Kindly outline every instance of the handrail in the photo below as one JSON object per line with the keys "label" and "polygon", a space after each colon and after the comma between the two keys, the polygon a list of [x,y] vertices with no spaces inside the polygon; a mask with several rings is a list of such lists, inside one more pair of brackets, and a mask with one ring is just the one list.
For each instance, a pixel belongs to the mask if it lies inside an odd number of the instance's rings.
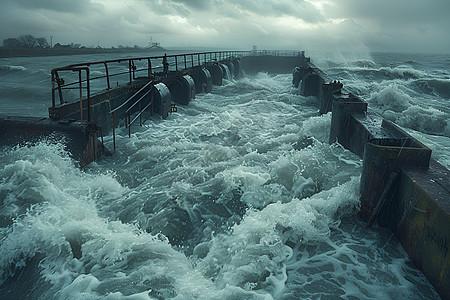
{"label": "handrail", "polygon": [[[251,51],[215,51],[211,52],[196,52],[180,54],[148,57],[124,58],[120,59],[88,62],[70,65],[52,70],[52,98],[51,117],[57,118],[57,115],[52,115],[56,110],[56,91],[58,94],[60,104],[64,104],[63,94],[63,90],[80,90],[80,118],[83,119],[83,89],[87,89],[88,108],[88,119],[90,122],[90,112],[91,102],[90,97],[92,81],[98,82],[99,79],[106,79],[105,89],[111,89],[111,78],[128,74],[128,83],[130,84],[137,79],[137,73],[146,71],[149,78],[160,76],[170,71],[177,71],[193,67],[234,57],[240,57],[251,54],[256,55]],[[79,72],[78,79],[71,82],[67,82],[59,75],[64,72]],[[97,75],[94,77],[90,77],[90,71],[92,67],[101,65],[104,70],[104,74]],[[114,72],[111,68],[113,63],[119,64],[123,62],[127,62],[128,66],[123,66]],[[81,71],[86,71],[86,76],[85,80],[81,76]],[[139,62],[146,64],[144,68],[140,65]],[[151,63],[157,59],[157,63]],[[98,71],[98,69],[93,70]]]}
{"label": "handrail", "polygon": [[[153,81],[149,81],[148,83],[144,85],[144,86],[131,96],[119,106],[109,112],[112,114],[112,120],[113,124],[112,128],[113,132],[113,144],[114,150],[116,149],[115,134],[115,112],[125,107],[131,103],[127,108],[125,112],[125,125],[129,130],[129,136],[131,136],[131,125],[135,122],[138,117],[140,117],[140,124],[142,127],[142,113],[147,110],[147,108],[152,104],[152,115],[153,113],[153,96],[150,102],[142,111],[142,100],[151,93],[154,83]],[[136,117],[132,121],[131,119],[132,109],[138,104],[140,105],[139,112]],[[145,89],[149,89],[141,96],[140,95]],[[135,100],[139,95],[141,97],[139,99]]]}
{"label": "handrail", "polygon": [[[91,110],[90,99],[90,71],[88,67],[64,67],[52,69],[51,73],[52,79],[52,107],[55,108],[56,104],[55,95],[55,91],[58,90],[61,105],[63,103],[62,92],[62,86],[61,82],[65,82],[59,78],[58,71],[69,71],[78,72],[79,78],[78,82],[79,86],[80,94],[80,119],[83,120],[83,104],[82,91],[83,87],[81,83],[86,82],[87,97],[88,107],[87,105],[88,117],[88,121],[90,121],[91,113],[90,108]],[[81,74],[82,70],[86,72],[86,80],[81,80]],[[59,86],[55,86],[55,82],[57,85]]]}
{"label": "handrail", "polygon": [[[137,72],[147,71],[147,77],[151,77],[159,72],[166,71],[165,67],[167,66],[167,71],[170,69],[179,71],[180,67],[186,69],[189,67],[200,66],[207,63],[228,58],[242,56],[251,54],[251,51],[216,51],[212,52],[198,52],[170,55],[162,55],[150,57],[123,58],[121,59],[87,62],[65,66],[66,67],[56,68],[52,70],[52,107],[54,111],[56,107],[55,92],[58,91],[60,104],[64,103],[62,90],[81,89],[80,85],[86,82],[88,86],[94,80],[106,78],[106,89],[111,89],[111,78],[117,76],[129,74],[128,82],[131,83],[135,80]],[[72,82],[65,82],[58,74],[64,71],[72,71],[77,72],[80,70],[89,70],[94,66],[98,66],[102,65],[105,75],[100,75],[90,78],[88,75],[86,79],[79,79]],[[128,62],[127,70],[120,70],[114,73],[110,68],[113,63],[119,64],[123,62]],[[145,61],[146,67],[140,67],[135,63]],[[152,60],[163,60],[156,65],[152,64]],[[87,96],[90,97],[90,90]],[[73,86],[79,85],[78,88]]]}
{"label": "handrail", "polygon": [[[52,106],[50,109],[50,117],[58,119],[56,104],[56,93],[58,93],[60,104],[64,104],[63,95],[63,90],[79,90],[80,112],[80,119],[83,120],[83,89],[86,89],[87,109],[87,120],[91,121],[91,83],[95,80],[96,84],[99,79],[106,79],[106,90],[111,89],[111,78],[129,74],[127,82],[131,84],[138,78],[136,73],[147,71],[146,77],[151,80],[167,76],[167,71],[176,72],[197,66],[201,66],[208,63],[218,62],[235,57],[239,57],[250,55],[301,55],[303,52],[281,51],[220,51],[198,52],[170,55],[162,55],[150,57],[145,57],[127,58],[80,63],[52,69],[51,73],[52,79]],[[78,79],[66,83],[64,79],[59,76],[64,72],[73,72],[78,73]],[[121,105],[111,111],[114,120],[114,113],[129,103],[142,89],[141,89]],[[123,62],[127,62],[127,66],[123,66],[113,71],[112,64],[119,64]],[[100,71],[100,75],[94,73],[90,68],[100,66],[105,72]],[[129,115],[126,122],[133,123],[136,119],[132,121]],[[82,78],[82,71],[86,72],[86,79]],[[140,103],[144,97],[133,104]],[[90,78],[90,74],[95,74],[96,76]],[[143,114],[141,107],[139,115]],[[98,67],[93,70],[99,72]],[[144,107],[144,112],[149,106]],[[113,124],[113,135],[115,133]]]}

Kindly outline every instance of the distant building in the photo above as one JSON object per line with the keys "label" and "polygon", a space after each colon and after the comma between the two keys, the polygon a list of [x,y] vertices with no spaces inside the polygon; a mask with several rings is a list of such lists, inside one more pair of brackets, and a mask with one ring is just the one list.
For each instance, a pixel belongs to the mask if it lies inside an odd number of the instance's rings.
{"label": "distant building", "polygon": [[63,49],[72,48],[71,45],[63,45],[59,43],[56,43],[54,46],[55,49]]}

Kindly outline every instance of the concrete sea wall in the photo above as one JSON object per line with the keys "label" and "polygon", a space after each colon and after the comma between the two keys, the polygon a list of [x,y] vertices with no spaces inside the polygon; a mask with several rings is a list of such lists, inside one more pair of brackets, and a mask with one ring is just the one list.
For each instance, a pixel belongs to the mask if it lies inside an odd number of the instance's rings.
{"label": "concrete sea wall", "polygon": [[342,83],[330,80],[327,75],[308,61],[306,66],[296,68],[293,72],[293,85],[299,87],[303,96],[317,96],[320,114],[332,111],[332,118],[330,132],[330,143],[337,141],[346,148],[363,158],[363,167],[360,186],[361,200],[360,218],[367,223],[368,228],[375,222],[381,226],[390,228],[400,241],[417,267],[421,269],[435,287],[442,299],[450,299],[450,171],[431,158],[431,150],[397,126],[378,115],[367,111],[368,103],[349,92],[345,92]]}

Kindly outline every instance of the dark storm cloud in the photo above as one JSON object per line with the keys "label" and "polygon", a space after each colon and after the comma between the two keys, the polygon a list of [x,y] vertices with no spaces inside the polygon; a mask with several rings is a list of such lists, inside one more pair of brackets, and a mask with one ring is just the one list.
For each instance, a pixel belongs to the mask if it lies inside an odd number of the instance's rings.
{"label": "dark storm cloud", "polygon": [[89,0],[29,0],[17,0],[13,2],[22,7],[26,9],[44,9],[53,11],[64,12],[77,13],[88,12],[92,10],[97,10],[102,7],[98,4],[93,3]]}
{"label": "dark storm cloud", "polygon": [[119,44],[128,45],[147,45],[151,37],[166,46],[198,45],[204,46],[246,48],[256,45],[261,48],[277,47],[284,48],[310,47],[310,49],[327,48],[333,49],[338,48],[354,49],[355,46],[385,51],[397,50],[440,51],[450,51],[450,40],[446,31],[450,26],[450,0],[247,0],[235,1],[231,0],[1,0],[0,19],[0,41],[5,38],[28,34],[47,37],[52,36],[61,43],[77,42],[87,45],[115,46]]}

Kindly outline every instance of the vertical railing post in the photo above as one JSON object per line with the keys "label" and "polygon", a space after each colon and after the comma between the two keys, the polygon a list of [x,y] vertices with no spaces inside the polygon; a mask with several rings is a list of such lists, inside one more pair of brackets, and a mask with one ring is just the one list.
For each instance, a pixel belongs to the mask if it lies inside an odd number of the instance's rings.
{"label": "vertical railing post", "polygon": [[80,103],[80,120],[83,120],[83,107],[82,90],[82,72],[81,68],[78,72],[79,78],[79,87]]}
{"label": "vertical railing post", "polygon": [[131,85],[132,82],[132,70],[131,59],[129,59],[129,81]]}
{"label": "vertical railing post", "polygon": [[177,70],[178,72],[178,63],[177,56],[175,56],[176,72]]}
{"label": "vertical railing post", "polygon": [[148,77],[151,77],[152,73],[152,69],[151,60],[152,59],[148,58]]}
{"label": "vertical railing post", "polygon": [[194,57],[192,53],[191,56],[191,66],[194,67]]}
{"label": "vertical railing post", "polygon": [[197,58],[197,63],[199,67],[201,65],[200,54],[201,53],[198,53]]}
{"label": "vertical railing post", "polygon": [[186,55],[183,55],[184,59],[185,70],[186,68],[187,70],[187,64]]}
{"label": "vertical railing post", "polygon": [[51,72],[52,80],[51,78],[52,82],[51,80],[52,88],[52,107],[54,110],[56,105],[55,100],[55,72],[53,69]]}
{"label": "vertical railing post", "polygon": [[107,88],[109,91],[110,87],[111,89],[110,84],[109,72],[108,69],[107,62],[104,62],[105,69],[106,73],[107,83]]}
{"label": "vertical railing post", "polygon": [[63,98],[61,86],[61,81],[57,72],[58,71],[55,71],[55,75],[56,81],[58,85],[58,91],[60,100],[60,104],[63,104]]}
{"label": "vertical railing post", "polygon": [[128,121],[128,129],[129,137],[131,137],[131,113],[127,113]]}
{"label": "vertical railing post", "polygon": [[86,79],[87,85],[87,93],[88,117],[88,121],[91,121],[91,107],[90,90],[90,83],[89,68],[86,68],[86,73],[87,81]]}

